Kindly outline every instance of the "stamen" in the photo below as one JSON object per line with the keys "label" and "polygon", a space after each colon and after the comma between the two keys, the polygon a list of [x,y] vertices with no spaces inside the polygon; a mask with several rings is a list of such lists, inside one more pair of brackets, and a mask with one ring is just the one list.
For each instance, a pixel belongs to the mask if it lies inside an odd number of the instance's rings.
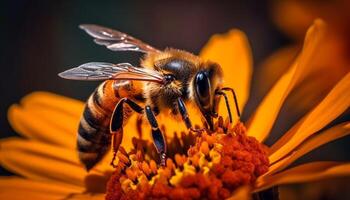
{"label": "stamen", "polygon": [[157,174],[157,165],[155,161],[153,160],[151,160],[150,163],[150,168],[153,174]]}
{"label": "stamen", "polygon": [[166,167],[170,170],[174,170],[175,169],[175,165],[173,161],[169,158],[166,160]]}
{"label": "stamen", "polygon": [[123,154],[122,153],[118,153],[117,156],[120,162],[121,162],[125,164],[129,163],[129,158]]}
{"label": "stamen", "polygon": [[150,168],[148,164],[146,163],[148,162],[143,161],[142,164],[142,170],[147,177],[151,175],[151,173],[152,173]]}
{"label": "stamen", "polygon": [[183,169],[183,165],[186,161],[186,158],[185,157],[178,154],[176,154],[175,157],[175,161],[177,165],[177,167],[178,167],[182,170]]}
{"label": "stamen", "polygon": [[140,139],[133,139],[134,148],[128,153],[121,146],[118,155],[119,163],[108,184],[106,199],[110,200],[115,199],[148,199],[152,198],[177,199],[194,199],[192,198],[223,199],[228,198],[233,193],[235,189],[242,185],[253,184],[257,177],[263,174],[267,171],[269,163],[265,147],[254,138],[246,136],[246,127],[240,122],[233,127],[230,123],[220,118],[215,125],[215,132],[209,132],[205,131],[196,137],[191,133],[182,133],[180,138],[175,134],[173,139],[168,138],[169,147],[165,167],[158,166],[159,156],[151,142]]}
{"label": "stamen", "polygon": [[208,142],[204,141],[205,142],[202,142],[200,149],[200,150],[203,154],[208,155],[209,151],[209,146]]}
{"label": "stamen", "polygon": [[129,179],[133,181],[135,181],[137,177],[137,175],[135,171],[133,169],[129,168],[127,169],[126,170],[126,174]]}

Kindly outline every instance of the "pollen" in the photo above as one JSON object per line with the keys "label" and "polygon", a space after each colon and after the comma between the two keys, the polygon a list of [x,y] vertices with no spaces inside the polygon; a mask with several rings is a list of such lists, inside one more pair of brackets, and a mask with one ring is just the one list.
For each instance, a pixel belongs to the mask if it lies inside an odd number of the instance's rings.
{"label": "pollen", "polygon": [[118,154],[119,162],[116,169],[108,182],[106,200],[129,199],[198,199],[204,198],[209,199],[222,199],[230,197],[237,188],[244,185],[251,185],[255,182],[256,178],[263,174],[268,170],[269,162],[265,146],[252,137],[247,136],[244,124],[239,122],[235,126],[225,122],[221,119],[215,124],[215,132],[205,131],[195,137],[189,137],[188,134],[181,134],[180,138],[176,136],[168,141],[170,148],[172,143],[177,142],[177,144],[184,143],[192,143],[189,145],[181,145],[168,150],[169,157],[166,161],[166,166],[164,167],[157,165],[158,162],[154,147],[150,142],[135,138],[133,143],[135,147],[130,152],[126,152],[122,147]]}

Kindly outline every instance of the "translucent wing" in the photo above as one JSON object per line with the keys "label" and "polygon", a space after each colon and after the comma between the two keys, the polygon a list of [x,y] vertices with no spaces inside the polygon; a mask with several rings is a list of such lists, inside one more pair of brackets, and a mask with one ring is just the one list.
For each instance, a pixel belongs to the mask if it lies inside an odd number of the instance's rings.
{"label": "translucent wing", "polygon": [[114,80],[132,80],[151,81],[161,83],[163,83],[164,79],[161,73],[157,72],[158,71],[148,69],[135,67],[128,63],[124,63],[116,64],[100,62],[92,62],[81,65],[78,67],[67,70],[59,74],[59,76],[66,79],[77,80],[109,80],[107,79]]}
{"label": "translucent wing", "polygon": [[85,30],[88,34],[94,38],[94,42],[100,45],[104,45],[105,46],[109,49],[113,51],[135,51],[147,53],[148,52],[156,52],[160,51],[151,46],[147,44],[124,33],[104,27],[96,25],[88,24],[84,24],[79,26],[81,29]]}

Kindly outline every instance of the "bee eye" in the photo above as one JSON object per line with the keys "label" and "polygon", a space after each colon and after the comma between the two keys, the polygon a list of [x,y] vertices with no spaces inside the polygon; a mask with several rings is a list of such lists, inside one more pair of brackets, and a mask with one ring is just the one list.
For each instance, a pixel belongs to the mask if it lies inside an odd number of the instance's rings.
{"label": "bee eye", "polygon": [[205,73],[203,72],[199,72],[196,76],[196,92],[198,97],[200,101],[203,106],[209,105],[210,101],[210,84],[209,79]]}
{"label": "bee eye", "polygon": [[166,82],[171,82],[175,80],[175,76],[171,74],[166,74],[165,77]]}

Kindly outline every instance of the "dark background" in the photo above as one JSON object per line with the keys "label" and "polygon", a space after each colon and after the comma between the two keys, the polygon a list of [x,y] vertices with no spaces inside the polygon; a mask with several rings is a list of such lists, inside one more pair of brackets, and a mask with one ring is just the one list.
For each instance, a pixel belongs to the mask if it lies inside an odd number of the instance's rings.
{"label": "dark background", "polygon": [[[117,1],[38,1],[14,0],[1,3],[0,13],[1,35],[1,72],[0,137],[7,137],[16,135],[7,122],[7,110],[10,105],[19,101],[22,97],[31,92],[40,90],[53,92],[82,100],[86,99],[93,90],[97,83],[64,80],[58,77],[58,73],[67,69],[89,61],[123,62],[138,63],[141,54],[129,52],[113,52],[94,44],[89,36],[78,28],[79,24],[89,23],[98,24],[119,30],[128,33],[161,49],[167,47],[174,47],[198,53],[212,34],[225,32],[232,28],[240,29],[247,34],[252,49],[255,69],[257,72],[259,64],[269,55],[276,50],[291,43],[273,24],[270,15],[270,1],[254,0],[224,1],[127,1]],[[349,141],[349,136],[345,139],[330,143],[303,158],[300,162],[315,160],[350,160],[345,148]],[[261,99],[257,98],[250,98],[243,120],[250,115]],[[10,175],[6,170],[0,168],[0,175]],[[256,88],[257,84],[253,78],[252,93]],[[274,132],[283,132],[289,127],[285,126],[282,130],[274,130]],[[300,193],[300,187],[290,187]],[[297,119],[293,120],[286,124],[292,124]],[[339,180],[335,180],[330,183],[339,183]],[[343,121],[347,116],[342,116]]]}

